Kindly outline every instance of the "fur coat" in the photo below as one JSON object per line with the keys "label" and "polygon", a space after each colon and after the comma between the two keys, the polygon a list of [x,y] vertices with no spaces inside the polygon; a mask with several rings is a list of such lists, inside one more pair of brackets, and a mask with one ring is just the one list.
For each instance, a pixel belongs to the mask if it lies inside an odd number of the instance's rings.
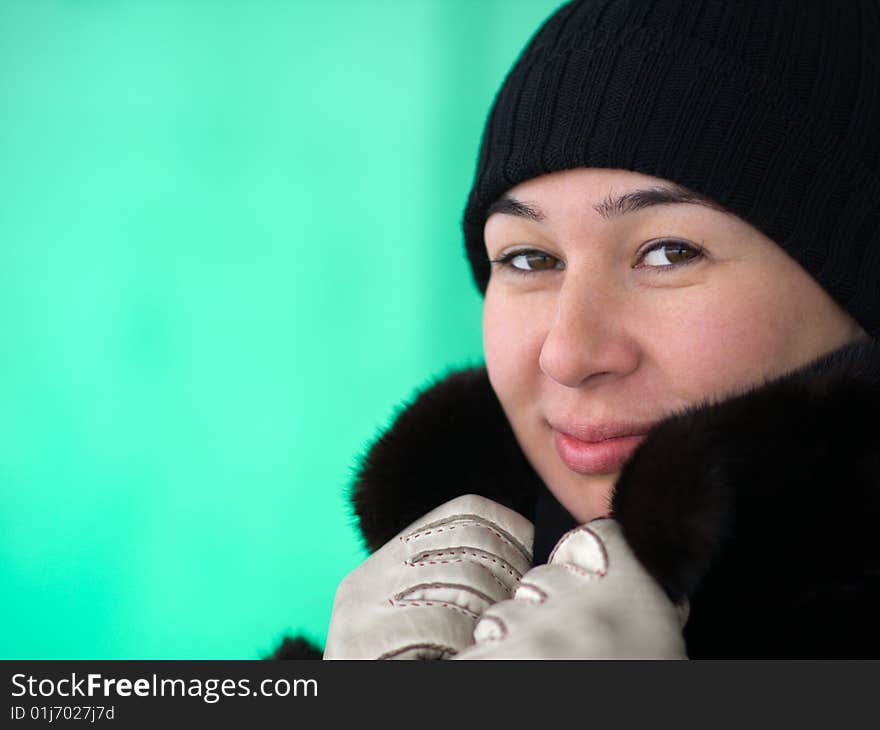
{"label": "fur coat", "polygon": [[[612,500],[612,510],[634,552],[675,602],[687,595],[692,610],[684,632],[689,658],[880,658],[880,345],[865,339],[846,346],[784,376],[729,399],[698,404],[657,424],[623,467]],[[543,562],[553,543],[574,524],[523,457],[482,367],[452,373],[423,390],[364,454],[351,490],[351,500],[366,547],[372,552],[413,521],[440,504],[460,494],[475,493],[503,503],[534,521],[536,562]],[[271,658],[318,657],[319,652],[302,641],[286,639]]]}

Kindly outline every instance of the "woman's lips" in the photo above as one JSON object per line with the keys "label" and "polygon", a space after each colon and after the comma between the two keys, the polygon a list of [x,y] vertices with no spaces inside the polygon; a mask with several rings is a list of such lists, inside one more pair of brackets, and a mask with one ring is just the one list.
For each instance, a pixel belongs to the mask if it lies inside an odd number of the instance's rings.
{"label": "woman's lips", "polygon": [[554,443],[559,456],[569,469],[582,474],[601,474],[615,471],[622,465],[645,438],[646,434],[619,437],[593,442],[582,441],[554,429]]}

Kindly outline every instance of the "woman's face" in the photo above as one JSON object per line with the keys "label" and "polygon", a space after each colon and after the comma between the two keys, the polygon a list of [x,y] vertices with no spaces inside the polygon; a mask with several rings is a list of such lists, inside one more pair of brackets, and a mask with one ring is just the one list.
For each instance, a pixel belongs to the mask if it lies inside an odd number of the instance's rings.
{"label": "woman's face", "polygon": [[[623,464],[653,424],[673,412],[700,401],[735,394],[793,369],[866,334],[782,248],[743,220],[696,200],[674,203],[676,185],[641,173],[612,169],[582,168],[536,177],[513,188],[492,209],[485,225],[485,240],[492,271],[485,297],[483,324],[485,357],[490,380],[524,453],[546,485],[573,516],[583,522],[607,513],[614,483]],[[631,194],[615,205],[611,199]],[[642,188],[653,192],[631,195]]]}

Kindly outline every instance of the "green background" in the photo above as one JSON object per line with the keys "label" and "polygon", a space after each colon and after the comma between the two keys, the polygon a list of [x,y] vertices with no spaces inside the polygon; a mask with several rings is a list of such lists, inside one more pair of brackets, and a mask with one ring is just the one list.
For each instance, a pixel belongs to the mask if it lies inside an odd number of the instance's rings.
{"label": "green background", "polygon": [[0,658],[258,658],[272,649],[283,634],[300,632],[323,644],[335,586],[364,557],[344,498],[356,459],[401,403],[434,376],[481,360],[480,298],[470,280],[459,224],[489,103],[519,50],[559,0],[0,0]]}

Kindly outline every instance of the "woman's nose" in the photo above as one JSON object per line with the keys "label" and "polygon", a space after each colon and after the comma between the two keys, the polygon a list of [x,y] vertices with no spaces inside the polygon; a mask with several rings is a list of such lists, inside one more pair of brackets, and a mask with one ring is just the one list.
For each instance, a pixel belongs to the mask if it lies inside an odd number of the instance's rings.
{"label": "woman's nose", "polygon": [[639,363],[638,347],[624,320],[625,296],[603,291],[583,281],[579,282],[571,278],[565,281],[558,292],[554,314],[547,331],[540,351],[539,365],[543,373],[556,382],[567,387],[576,388],[588,382],[605,380],[612,377],[625,375],[635,370]]}

